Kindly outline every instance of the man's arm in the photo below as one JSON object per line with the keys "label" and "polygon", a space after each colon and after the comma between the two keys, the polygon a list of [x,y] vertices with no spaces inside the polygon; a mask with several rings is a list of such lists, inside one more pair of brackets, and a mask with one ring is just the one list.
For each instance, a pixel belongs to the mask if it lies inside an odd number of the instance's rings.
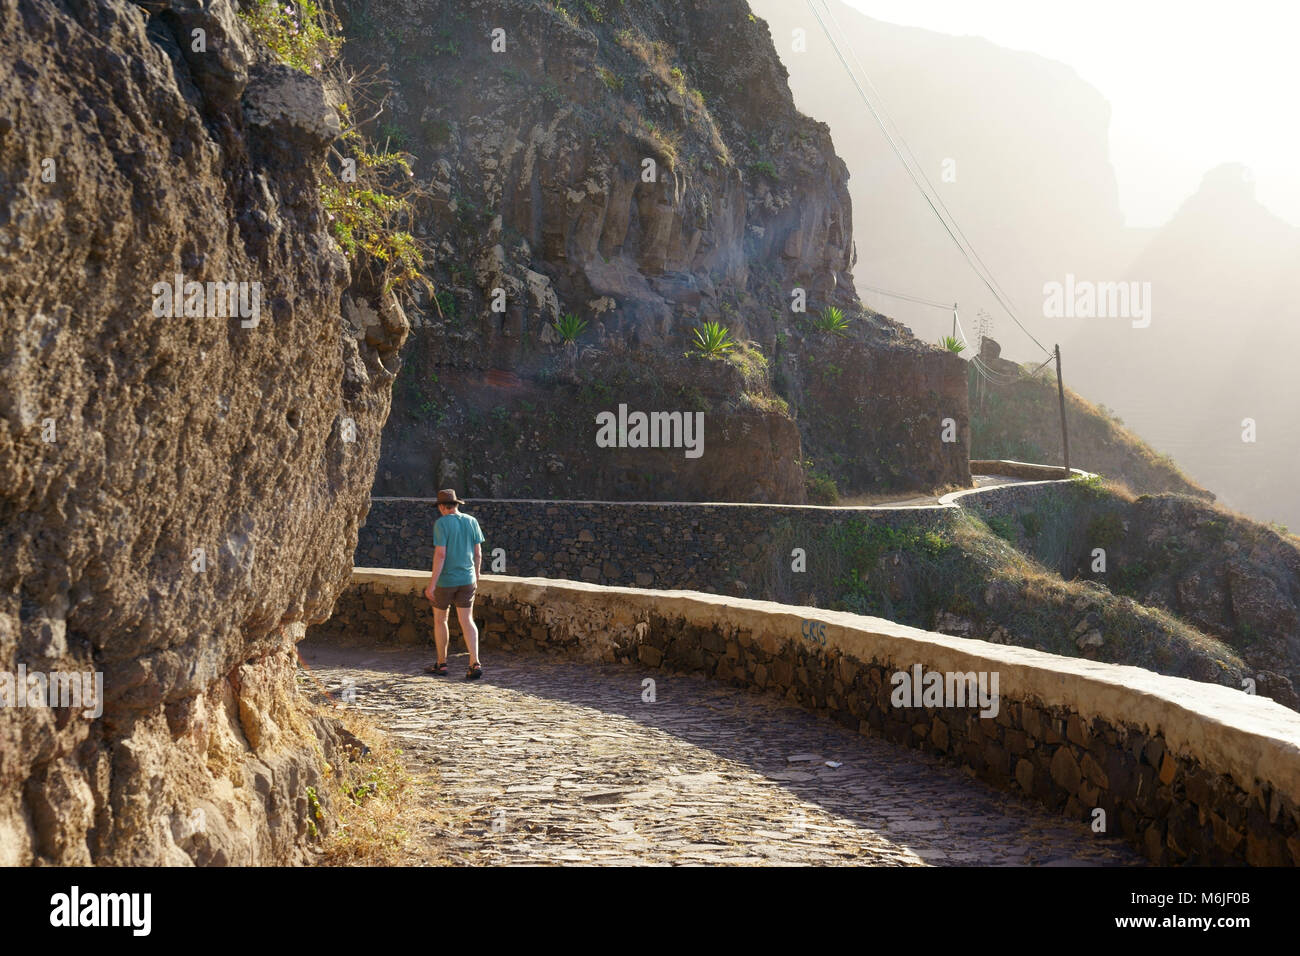
{"label": "man's arm", "polygon": [[436,582],[439,577],[446,559],[446,550],[445,546],[439,546],[435,548],[431,578],[425,592],[426,597],[431,601],[434,596],[434,590],[436,586]]}
{"label": "man's arm", "polygon": [[474,562],[475,580],[477,581],[481,576],[482,548],[481,543],[475,543],[473,552]]}

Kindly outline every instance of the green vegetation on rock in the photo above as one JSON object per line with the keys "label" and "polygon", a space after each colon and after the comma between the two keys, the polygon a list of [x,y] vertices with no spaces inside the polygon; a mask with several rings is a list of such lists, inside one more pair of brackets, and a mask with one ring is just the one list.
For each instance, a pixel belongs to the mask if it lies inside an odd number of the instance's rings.
{"label": "green vegetation on rock", "polygon": [[819,312],[813,314],[810,321],[817,331],[842,336],[847,335],[850,321],[845,315],[841,309],[835,306],[828,306]]}
{"label": "green vegetation on rock", "polygon": [[320,74],[341,50],[343,39],[332,34],[326,25],[324,11],[312,0],[299,0],[294,4],[287,4],[277,0],[255,0],[238,13],[257,39],[265,45],[285,64],[301,71],[314,74]]}
{"label": "green vegetation on rock", "polygon": [[[784,554],[801,542],[818,541],[808,552],[807,576],[780,571],[762,589],[773,588],[779,600],[817,605],[885,618],[918,627],[1003,643],[1028,646],[1067,656],[1083,656],[1144,667],[1158,672],[1236,686],[1247,666],[1234,643],[1199,629],[1162,607],[1141,604],[1119,591],[1124,574],[1095,575],[1085,581],[1075,571],[1075,557],[1091,553],[1085,530],[1106,508],[1123,507],[1123,498],[1097,499],[1096,508],[1036,507],[1036,535],[1028,534],[1019,513],[1000,511],[987,517],[956,510],[934,518],[882,517],[879,513],[842,521],[817,534],[796,519],[774,537],[773,550]],[[1053,554],[1063,559],[1063,567],[1041,559]],[[802,594],[809,582],[819,590],[815,595]]]}
{"label": "green vegetation on rock", "polygon": [[[383,294],[419,285],[432,292],[432,286],[424,276],[424,254],[420,243],[405,226],[413,216],[412,196],[419,191],[409,183],[414,178],[408,159],[398,151],[406,142],[405,132],[389,123],[380,131],[386,142],[384,149],[376,149],[353,121],[351,108],[347,102],[336,104],[342,130],[341,149],[331,149],[339,168],[320,181],[319,196],[330,222],[330,232],[356,268],[375,270]],[[284,64],[314,75],[327,73],[344,45],[336,23],[314,0],[299,0],[296,4],[282,4],[274,0],[258,0],[239,14],[255,36]]]}
{"label": "green vegetation on rock", "polygon": [[729,330],[719,322],[707,321],[693,330],[692,347],[700,354],[710,358],[723,356],[732,351],[736,348],[736,343],[731,339]]}
{"label": "green vegetation on rock", "polygon": [[572,313],[565,313],[555,324],[555,329],[563,344],[573,344],[586,329],[588,324],[586,320],[580,318]]}

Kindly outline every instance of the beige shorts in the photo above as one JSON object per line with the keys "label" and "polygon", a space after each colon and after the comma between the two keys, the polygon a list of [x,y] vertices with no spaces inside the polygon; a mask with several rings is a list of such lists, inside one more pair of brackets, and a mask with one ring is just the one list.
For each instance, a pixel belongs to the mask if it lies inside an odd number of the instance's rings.
{"label": "beige shorts", "polygon": [[476,584],[471,584],[454,587],[435,587],[432,603],[437,610],[444,611],[454,604],[457,608],[468,608],[472,607],[476,593]]}

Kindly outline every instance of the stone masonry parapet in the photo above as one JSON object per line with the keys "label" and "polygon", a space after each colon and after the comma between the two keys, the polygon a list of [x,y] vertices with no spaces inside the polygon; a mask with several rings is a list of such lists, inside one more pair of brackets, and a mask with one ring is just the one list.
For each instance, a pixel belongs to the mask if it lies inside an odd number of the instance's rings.
{"label": "stone masonry parapet", "polygon": [[[737,685],[773,691],[848,726],[951,759],[992,784],[1024,795],[1068,816],[1120,833],[1156,863],[1300,865],[1300,715],[1269,700],[1227,688],[1114,665],[925,632],[872,617],[687,591],[653,591],[544,579],[485,575],[477,608],[485,651],[518,648],[562,652],[582,658],[698,673]],[[432,615],[422,594],[429,572],[358,568],[330,621],[313,629],[308,640],[418,644],[430,642]],[[899,675],[906,674],[933,690],[927,674],[985,676],[989,689],[996,678],[996,706],[902,694]],[[964,686],[950,677],[942,686]]]}

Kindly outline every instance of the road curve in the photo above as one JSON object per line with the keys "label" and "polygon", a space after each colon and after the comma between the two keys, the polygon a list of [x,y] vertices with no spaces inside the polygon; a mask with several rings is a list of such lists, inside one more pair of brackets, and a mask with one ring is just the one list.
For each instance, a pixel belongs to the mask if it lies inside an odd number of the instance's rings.
{"label": "road curve", "polygon": [[334,692],[352,682],[356,707],[391,734],[415,775],[433,777],[439,818],[418,835],[431,861],[478,865],[542,864],[547,865],[1141,865],[1144,861],[1124,844],[998,791],[927,755],[849,730],[778,698],[704,679],[620,665],[598,666],[537,653],[485,658],[485,680],[464,682],[465,656],[452,655],[449,679],[423,675],[427,651],[346,647],[307,643],[300,648],[315,677]]}

